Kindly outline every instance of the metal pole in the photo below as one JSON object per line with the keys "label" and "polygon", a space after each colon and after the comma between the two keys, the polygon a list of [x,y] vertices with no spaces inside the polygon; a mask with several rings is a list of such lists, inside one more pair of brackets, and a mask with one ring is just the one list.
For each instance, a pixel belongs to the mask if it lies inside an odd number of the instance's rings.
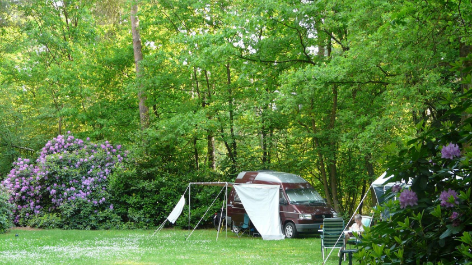
{"label": "metal pole", "polygon": [[227,207],[228,203],[228,184],[226,181],[226,186],[225,201],[224,199],[225,203],[225,209],[226,207],[225,214],[225,220],[226,232],[226,236],[227,238],[228,228],[227,230],[228,226],[228,215],[227,211],[228,205]]}
{"label": "metal pole", "polygon": [[190,208],[191,210],[191,184],[189,184],[189,200],[188,198],[189,204],[189,219],[188,228],[190,231],[190,224],[191,212]]}

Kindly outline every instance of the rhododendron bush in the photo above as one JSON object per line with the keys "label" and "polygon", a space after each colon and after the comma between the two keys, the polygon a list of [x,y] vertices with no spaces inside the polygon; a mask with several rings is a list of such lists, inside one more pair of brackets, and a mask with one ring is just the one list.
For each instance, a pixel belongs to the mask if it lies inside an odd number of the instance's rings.
{"label": "rhododendron bush", "polygon": [[113,212],[113,205],[110,200],[111,196],[107,188],[109,178],[128,154],[118,145],[114,146],[107,141],[102,144],[92,143],[89,138],[85,140],[77,139],[69,132],[66,136],[60,135],[47,143],[43,148],[38,159],[34,162],[27,159],[18,159],[10,173],[2,183],[11,193],[10,202],[14,204],[13,217],[14,224],[21,226],[29,225],[34,226],[60,227],[74,229],[94,229],[104,227],[110,227],[119,222],[120,218]]}
{"label": "rhododendron bush", "polygon": [[472,119],[471,114],[472,109],[471,92],[459,101],[457,107],[447,112],[442,118],[441,122],[425,129],[419,137],[409,142],[410,148],[399,152],[398,156],[392,159],[388,166],[387,174],[394,176],[388,181],[395,181],[412,184],[402,186],[396,185],[390,190],[389,200],[377,209],[377,223],[364,234],[361,247],[356,255],[361,264],[472,264],[472,219],[471,186],[472,161],[471,142]]}

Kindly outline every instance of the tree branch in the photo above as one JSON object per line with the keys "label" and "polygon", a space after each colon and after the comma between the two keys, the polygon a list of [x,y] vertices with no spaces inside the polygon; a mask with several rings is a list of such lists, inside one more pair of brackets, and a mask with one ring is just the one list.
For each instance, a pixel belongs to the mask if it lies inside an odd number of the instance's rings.
{"label": "tree branch", "polygon": [[343,51],[348,51],[349,49],[349,47],[344,46],[341,42],[341,41],[336,38],[332,33],[327,31],[328,30],[321,30],[324,32],[329,35],[332,39],[334,39],[336,43],[337,43],[342,46]]}
{"label": "tree branch", "polygon": [[11,145],[11,147],[23,150],[25,150],[33,152],[36,150],[30,148],[24,147],[13,145]]}
{"label": "tree branch", "polygon": [[246,60],[255,62],[270,63],[275,63],[277,64],[295,62],[304,63],[308,63],[314,65],[315,65],[315,63],[311,61],[298,59],[288,60],[281,61],[273,60],[265,60],[255,59],[247,57],[245,57],[241,55],[237,55],[238,58]]}

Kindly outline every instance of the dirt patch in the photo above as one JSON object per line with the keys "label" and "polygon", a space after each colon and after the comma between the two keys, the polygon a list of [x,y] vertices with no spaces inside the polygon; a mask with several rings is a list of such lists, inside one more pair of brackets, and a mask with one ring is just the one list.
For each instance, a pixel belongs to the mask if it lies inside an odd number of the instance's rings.
{"label": "dirt patch", "polygon": [[12,230],[16,230],[31,231],[35,231],[44,230],[39,228],[33,228],[28,226],[26,227],[13,227],[9,229]]}

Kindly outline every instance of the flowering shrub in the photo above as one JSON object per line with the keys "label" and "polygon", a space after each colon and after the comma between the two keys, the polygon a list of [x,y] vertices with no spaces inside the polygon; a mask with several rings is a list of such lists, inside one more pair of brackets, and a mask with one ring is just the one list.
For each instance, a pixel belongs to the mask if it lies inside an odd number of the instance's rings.
{"label": "flowering shrub", "polygon": [[44,146],[35,164],[27,159],[19,159],[14,163],[14,167],[3,183],[12,193],[10,201],[15,204],[14,215],[14,223],[18,225],[28,225],[46,214],[56,213],[61,222],[60,226],[65,228],[90,229],[99,228],[102,223],[109,219],[120,220],[113,212],[113,205],[110,201],[110,195],[107,189],[108,178],[128,154],[122,150],[121,145],[113,146],[108,141],[100,145],[92,143],[89,138],[85,141],[75,138],[69,133],[65,136],[59,135]]}
{"label": "flowering shrub", "polygon": [[399,188],[392,189],[390,196],[396,196],[399,200],[389,200],[378,208],[378,215],[387,212],[388,216],[369,229],[364,235],[361,247],[356,255],[361,264],[472,264],[472,206],[471,202],[472,164],[472,155],[469,151],[472,138],[470,132],[472,118],[462,119],[465,110],[471,110],[471,92],[467,97],[458,103],[458,107],[449,111],[443,118],[441,126],[429,128],[418,138],[410,142],[412,148],[400,151],[398,157],[392,160],[389,164],[388,174],[393,176],[389,181],[401,181],[411,183],[411,187],[398,194]]}
{"label": "flowering shrub", "polygon": [[407,206],[413,206],[417,205],[418,198],[417,197],[416,193],[410,190],[405,190],[399,195],[400,208],[404,208]]}
{"label": "flowering shrub", "polygon": [[458,195],[456,191],[449,189],[448,191],[444,191],[440,193],[441,206],[448,207],[453,207],[458,204]]}
{"label": "flowering shrub", "polygon": [[457,144],[454,144],[450,143],[450,144],[442,148],[441,152],[442,156],[440,157],[444,158],[449,159],[454,159],[454,157],[460,157],[460,150]]}
{"label": "flowering shrub", "polygon": [[401,186],[397,184],[393,186],[392,185],[391,191],[395,193],[402,191],[401,190]]}

